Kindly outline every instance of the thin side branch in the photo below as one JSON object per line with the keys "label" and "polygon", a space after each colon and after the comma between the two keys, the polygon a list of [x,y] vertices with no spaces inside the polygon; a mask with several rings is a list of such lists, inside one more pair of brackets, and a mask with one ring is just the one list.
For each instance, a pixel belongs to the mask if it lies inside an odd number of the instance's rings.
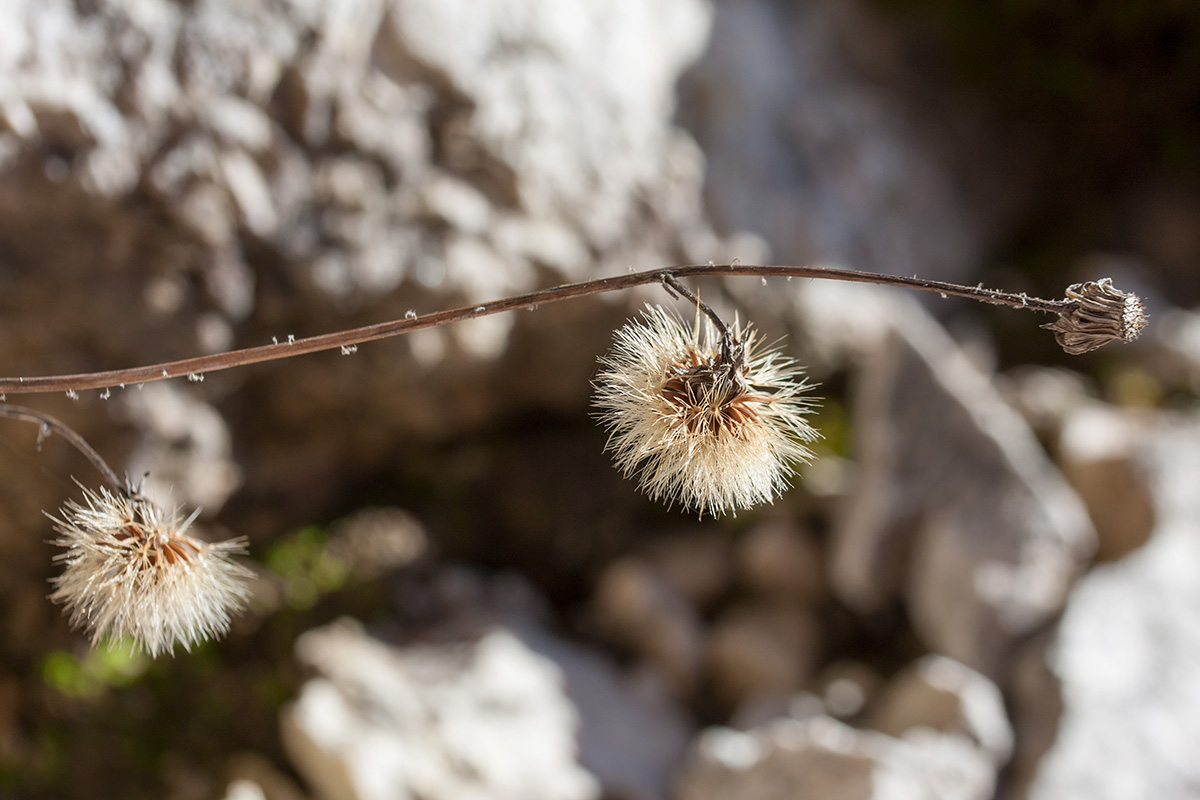
{"label": "thin side branch", "polygon": [[51,433],[56,433],[72,445],[90,461],[116,491],[122,495],[126,494],[126,487],[96,450],[79,434],[64,423],[49,414],[25,407],[2,404],[0,408],[0,417],[31,422],[39,425],[38,445]]}
{"label": "thin side branch", "polygon": [[713,322],[721,337],[721,360],[727,370],[731,370],[735,374],[740,370],[744,359],[744,347],[734,341],[734,337],[718,314],[695,294],[682,285],[673,275],[667,274],[662,279],[664,286],[668,292],[685,298],[691,302]]}
{"label": "thin side branch", "polygon": [[963,286],[946,282],[816,266],[741,265],[736,263],[668,267],[547,288],[474,306],[462,307],[336,332],[221,353],[134,368],[56,376],[0,378],[0,400],[4,395],[59,391],[65,392],[133,385],[177,377],[194,376],[245,365],[338,348],[350,348],[360,344],[446,324],[606,292],[682,278],[709,276],[747,276],[816,278],[894,286],[968,298],[987,303],[1060,315],[1073,308],[1073,300],[1046,300],[984,288]]}

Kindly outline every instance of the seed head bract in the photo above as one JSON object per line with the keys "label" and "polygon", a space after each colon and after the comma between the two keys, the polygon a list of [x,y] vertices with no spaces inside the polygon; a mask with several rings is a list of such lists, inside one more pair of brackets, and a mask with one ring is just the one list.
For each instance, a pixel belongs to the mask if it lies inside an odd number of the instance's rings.
{"label": "seed head bract", "polygon": [[775,350],[762,347],[754,329],[735,324],[731,329],[732,354],[723,355],[720,334],[707,317],[690,327],[659,306],[647,306],[639,319],[633,320],[617,332],[612,350],[601,359],[594,400],[598,418],[610,433],[607,449],[613,452],[616,465],[627,477],[634,477],[651,499],[678,502],[687,509],[719,515],[745,509],[778,498],[799,465],[812,459],[806,444],[819,436],[805,418],[813,402],[804,396],[809,387],[795,363]]}

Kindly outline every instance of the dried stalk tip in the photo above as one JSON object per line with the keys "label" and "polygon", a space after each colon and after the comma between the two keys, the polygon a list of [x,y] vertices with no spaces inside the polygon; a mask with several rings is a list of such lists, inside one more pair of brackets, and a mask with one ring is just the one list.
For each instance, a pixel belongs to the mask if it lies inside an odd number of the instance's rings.
{"label": "dried stalk tip", "polygon": [[1080,355],[1117,340],[1129,342],[1137,338],[1148,320],[1144,305],[1138,295],[1117,290],[1108,277],[1100,280],[1075,284],[1066,289],[1066,299],[1071,303],[1056,321],[1041,327],[1054,331],[1057,341],[1067,354]]}
{"label": "dried stalk tip", "polygon": [[774,500],[786,487],[797,466],[812,457],[805,445],[819,436],[805,419],[812,402],[801,395],[809,388],[794,363],[777,352],[761,349],[754,331],[735,325],[730,328],[732,353],[723,352],[720,334],[708,318],[691,328],[661,308],[653,305],[617,333],[613,350],[601,360],[594,401],[599,419],[611,432],[607,448],[613,451],[617,467],[628,477],[634,476],[651,499],[682,503],[685,508],[720,515]]}
{"label": "dried stalk tip", "polygon": [[54,543],[67,549],[55,559],[66,564],[63,573],[51,580],[56,587],[50,598],[65,605],[72,626],[89,629],[95,644],[108,635],[131,638],[152,657],[171,652],[177,643],[189,650],[192,645],[227,632],[231,614],[243,607],[248,595],[247,580],[252,574],[229,557],[245,551],[244,540],[207,543],[186,532],[195,515],[182,521],[177,510],[166,512],[132,487],[121,493],[85,490],[83,503],[69,501],[57,517],[50,517],[59,536]]}

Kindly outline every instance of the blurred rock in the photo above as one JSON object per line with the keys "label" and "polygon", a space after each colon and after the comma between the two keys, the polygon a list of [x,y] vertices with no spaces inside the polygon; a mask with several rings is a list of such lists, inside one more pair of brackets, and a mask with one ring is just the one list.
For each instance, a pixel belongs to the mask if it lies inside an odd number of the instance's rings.
{"label": "blurred rock", "polygon": [[725,531],[689,530],[679,533],[655,538],[641,547],[642,556],[661,579],[696,609],[707,609],[729,589],[733,578],[732,551],[733,547],[729,533]]}
{"label": "blurred rock", "polygon": [[[0,356],[8,375],[52,374],[142,364],[390,319],[626,268],[721,255],[700,205],[703,158],[691,139],[672,124],[675,80],[706,43],[712,10],[701,0],[609,4],[507,0],[482,10],[472,3],[412,0],[248,6],[228,0],[181,4],[160,0],[135,3],[18,0],[0,6],[0,240],[6,256],[0,275]],[[327,354],[177,387],[217,412],[237,441],[241,499],[294,525],[328,512],[356,477],[390,470],[431,440],[479,427],[518,409],[567,402],[581,409],[593,363],[619,311],[583,301],[566,338],[555,315],[544,313],[480,320],[413,348],[406,342],[375,345],[347,358]],[[191,501],[214,511],[237,483],[202,470],[175,485]],[[80,431],[102,451],[128,449],[91,393],[84,393],[88,419]],[[138,464],[162,462],[178,442],[149,425],[138,429]],[[26,528],[39,524],[42,501],[12,511]],[[257,515],[230,526],[258,536],[270,525]],[[523,352],[510,352],[512,338],[529,343]]]}
{"label": "blurred rock", "polygon": [[985,224],[983,208],[963,195],[964,178],[978,169],[956,169],[948,157],[964,143],[961,128],[952,135],[930,136],[931,129],[951,114],[946,103],[918,119],[895,102],[896,86],[907,69],[894,38],[873,19],[867,3],[781,4],[764,0],[717,1],[712,45],[681,86],[683,117],[708,156],[708,200],[717,224],[725,230],[752,230],[769,240],[780,263],[838,262],[861,270],[942,277],[964,276],[977,262]]}
{"label": "blurred rock", "polygon": [[1087,507],[1098,536],[1097,559],[1104,561],[1116,560],[1143,545],[1155,528],[1155,511],[1150,489],[1140,457],[1140,450],[1144,447],[1149,417],[1093,403],[1068,417],[1059,440],[1059,458],[1065,475]]}
{"label": "blurred rock", "polygon": [[848,363],[860,361],[879,348],[893,327],[900,325],[911,316],[922,314],[915,300],[886,287],[820,280],[800,283],[794,291],[795,316],[801,329],[797,344],[805,353],[804,363],[819,374],[844,369]]}
{"label": "blurred rock", "polygon": [[785,698],[802,688],[812,676],[821,653],[820,630],[817,622],[810,612],[794,604],[780,603],[772,604],[756,602],[730,606],[716,618],[708,632],[706,655],[709,677],[719,701],[732,704],[762,696]]}
{"label": "blurred rock", "polygon": [[833,538],[831,577],[834,592],[856,611],[871,612],[903,596],[915,629],[931,648],[991,676],[999,674],[1015,640],[1048,621],[1061,609],[1066,593],[1095,548],[1095,535],[1083,506],[1044,455],[1025,422],[999,398],[986,376],[978,372],[931,318],[909,314],[861,368],[855,409],[858,471],[856,486],[847,498]]}
{"label": "blurred rock", "polygon": [[1026,421],[1036,432],[1056,437],[1065,421],[1074,411],[1088,403],[1090,396],[1087,380],[1081,374],[1065,369],[1025,365],[1016,368],[996,378],[997,387],[1006,402],[1019,412]]}
{"label": "blurred rock", "polygon": [[839,659],[824,667],[816,682],[820,689],[820,697],[825,708],[830,716],[843,720],[857,716],[864,708],[884,680],[877,670],[862,662],[850,659]]}
{"label": "blurred rock", "polygon": [[[1043,758],[1024,797],[1036,800],[1102,800],[1131,797],[1190,798],[1200,783],[1200,763],[1195,757],[1195,742],[1200,741],[1200,696],[1195,678],[1200,662],[1200,491],[1200,420],[1194,412],[1164,419],[1151,430],[1141,456],[1155,502],[1158,524],[1147,543],[1118,561],[1101,565],[1082,578],[1072,592],[1045,661],[1054,680],[1060,684],[1062,713],[1053,746]],[[1028,707],[1037,702],[1037,694],[1018,705]]]}
{"label": "blurred rock", "polygon": [[810,532],[783,518],[765,520],[747,531],[739,541],[736,556],[740,576],[743,582],[754,592],[813,605],[822,598],[824,591],[823,563],[819,549]]}
{"label": "blurred rock", "polygon": [[125,470],[134,482],[145,476],[145,489],[150,496],[171,497],[194,508],[219,509],[240,483],[240,471],[233,459],[231,435],[225,422],[215,408],[176,384],[158,383],[121,396],[118,414],[143,434],[140,444],[130,455]]}
{"label": "blurred rock", "polygon": [[1005,789],[1001,796],[1005,800],[1024,800],[1028,794],[1028,789],[1037,774],[1042,758],[1054,745],[1063,711],[1063,700],[1061,683],[1051,668],[1047,655],[1055,640],[1057,632],[1056,628],[1049,628],[1022,645],[1013,661],[1007,687],[1007,692],[1015,736],[1015,748],[1008,768]]}
{"label": "blurred rock", "polygon": [[223,800],[269,800],[261,786],[249,779],[245,778],[241,778],[231,781],[223,797]]}
{"label": "blurred rock", "polygon": [[306,634],[297,641],[297,656],[322,674],[306,683],[295,701],[281,712],[281,735],[290,759],[319,797],[334,800],[417,797],[433,800],[467,797],[574,799],[599,797],[600,789],[594,778],[578,765],[575,736],[578,717],[563,691],[561,673],[553,663],[527,649],[513,634],[497,629],[475,642],[393,649],[367,636],[357,624],[346,620]]}
{"label": "blurred rock", "polygon": [[[526,0],[508,0],[482,8],[472,3],[397,0],[382,28],[377,53],[385,73],[401,83],[423,69],[472,102],[472,111],[449,120],[454,130],[444,143],[452,167],[468,174],[486,173],[484,191],[497,192],[501,178],[513,182],[509,189],[534,216],[566,216],[598,250],[614,247],[617,237],[627,233],[636,189],[663,168],[664,146],[673,146],[661,123],[672,113],[674,77],[700,52],[707,37],[710,11],[698,0],[673,0],[648,6],[634,0],[598,5],[584,1],[548,6]],[[497,57],[496,41],[520,42],[541,52],[537,58]],[[612,114],[615,109],[627,109],[628,116]]]}
{"label": "blurred rock", "polygon": [[627,557],[608,565],[598,580],[593,601],[593,610],[597,623],[605,632],[659,669],[678,697],[685,696],[695,689],[702,663],[703,637],[699,618],[693,609],[641,558]]}
{"label": "blurred rock", "polygon": [[792,800],[796,798],[820,798],[824,800],[905,800],[923,798],[942,800],[988,800],[994,794],[996,771],[989,758],[961,736],[921,731],[897,740],[881,734],[854,730],[824,716],[802,720],[777,720],[749,733],[711,727],[700,736],[679,785],[678,800]]}
{"label": "blurred rock", "polygon": [[[315,789],[329,797],[375,797],[378,784],[360,782],[365,779],[386,781],[392,796],[451,797],[595,797],[602,791],[609,797],[664,798],[691,736],[692,724],[653,675],[621,672],[607,657],[553,635],[542,620],[546,602],[523,581],[514,577],[487,578],[473,571],[444,569],[420,589],[421,598],[432,605],[418,613],[420,617],[440,608],[415,642],[389,646],[348,621],[306,633],[297,643],[297,657],[318,672],[282,719],[290,759]],[[330,714],[337,727],[314,727],[306,703],[312,704],[314,715]],[[328,794],[351,789],[358,794]]]}
{"label": "blurred rock", "polygon": [[375,507],[360,510],[331,524],[329,531],[329,554],[341,561],[360,578],[369,579],[380,575],[389,570],[410,564],[424,556],[429,546],[427,533],[419,521],[409,513],[397,508]]}
{"label": "blurred rock", "polygon": [[578,742],[580,764],[599,781],[607,797],[636,799],[669,797],[669,789],[682,762],[694,731],[694,724],[656,675],[641,671],[630,674],[620,672],[607,656],[571,643],[539,627],[526,624],[514,628],[525,643],[540,655],[550,659],[563,671],[566,691],[579,716]]}
{"label": "blurred rock", "polygon": [[806,691],[801,691],[789,696],[770,694],[762,694],[750,695],[739,701],[727,718],[726,725],[736,730],[747,731],[761,727],[780,719],[805,720],[825,715],[828,711],[822,697]]}
{"label": "blurred rock", "polygon": [[1149,326],[1143,339],[1146,356],[1145,363],[1166,386],[1183,388],[1194,393],[1200,393],[1200,314],[1195,310],[1170,307],[1155,312],[1154,324]]}
{"label": "blurred rock", "polygon": [[307,795],[295,784],[294,780],[286,775],[265,757],[255,753],[241,753],[231,757],[228,769],[230,780],[225,800],[236,800],[240,798],[260,800],[306,800]]}
{"label": "blurred rock", "polygon": [[950,659],[930,654],[892,678],[881,690],[864,723],[866,727],[900,739],[911,729],[926,728],[943,733],[961,735],[973,742],[1000,768],[1009,760],[1013,749],[1013,731],[1008,719],[1003,698],[998,687],[984,676]]}

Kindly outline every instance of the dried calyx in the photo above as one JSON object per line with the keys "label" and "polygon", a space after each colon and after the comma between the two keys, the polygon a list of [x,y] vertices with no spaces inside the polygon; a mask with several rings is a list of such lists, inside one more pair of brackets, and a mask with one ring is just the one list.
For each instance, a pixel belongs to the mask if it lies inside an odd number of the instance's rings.
{"label": "dried calyx", "polygon": [[1053,331],[1060,346],[1070,355],[1080,355],[1114,341],[1129,342],[1135,340],[1146,324],[1147,316],[1144,305],[1138,295],[1117,290],[1108,277],[1100,280],[1074,284],[1066,290],[1067,307],[1055,322],[1042,326]]}
{"label": "dried calyx", "polygon": [[770,397],[752,395],[748,381],[749,368],[746,362],[746,342],[730,330],[713,309],[669,276],[663,280],[668,290],[680,294],[696,304],[697,310],[705,315],[719,334],[717,351],[708,357],[702,356],[698,348],[692,347],[684,357],[672,363],[667,371],[660,395],[678,409],[684,424],[691,433],[704,432],[715,435],[720,428],[727,428],[735,435],[740,435],[742,424],[759,418],[754,404],[770,403]]}

